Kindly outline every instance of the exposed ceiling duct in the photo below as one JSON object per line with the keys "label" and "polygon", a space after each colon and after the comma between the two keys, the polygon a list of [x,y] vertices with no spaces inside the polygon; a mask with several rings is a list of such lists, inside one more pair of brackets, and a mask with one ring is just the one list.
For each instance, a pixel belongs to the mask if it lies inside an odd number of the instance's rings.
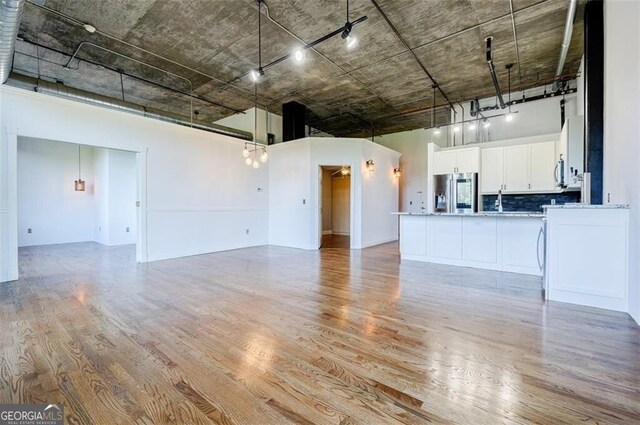
{"label": "exposed ceiling duct", "polygon": [[[556,70],[555,77],[557,79],[561,77],[563,71],[571,41],[575,16],[577,7],[577,0],[569,0],[569,5],[567,13],[565,26],[559,59]],[[554,87],[555,89],[559,88],[559,81],[554,81]]]}
{"label": "exposed ceiling duct", "polygon": [[4,84],[9,77],[11,70],[16,37],[18,30],[24,7],[24,0],[2,0],[0,7],[0,83]]}
{"label": "exposed ceiling duct", "polygon": [[506,107],[501,91],[495,70],[495,67],[493,61],[492,43],[493,37],[488,37],[485,39],[486,45],[486,59],[489,69],[493,83],[500,108],[503,109]]}
{"label": "exposed ceiling duct", "polygon": [[65,98],[81,102],[117,110],[162,121],[194,128],[214,133],[237,138],[244,140],[253,140],[252,133],[223,126],[214,124],[203,124],[191,123],[189,119],[178,116],[167,112],[145,107],[132,103],[113,98],[92,93],[66,86],[61,83],[55,83],[18,74],[12,74],[7,83],[13,86],[35,91],[41,93]]}

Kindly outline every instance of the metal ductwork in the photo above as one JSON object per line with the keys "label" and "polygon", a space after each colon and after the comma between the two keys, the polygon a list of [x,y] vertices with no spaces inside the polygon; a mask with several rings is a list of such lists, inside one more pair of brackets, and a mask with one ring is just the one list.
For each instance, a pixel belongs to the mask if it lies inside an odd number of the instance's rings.
{"label": "metal ductwork", "polygon": [[205,124],[193,123],[189,120],[177,115],[154,109],[113,98],[69,87],[61,83],[57,83],[13,73],[8,81],[9,85],[35,91],[41,93],[65,98],[81,102],[104,107],[116,110],[175,124],[186,126],[214,133],[237,138],[244,140],[253,141],[253,133],[215,124]]}
{"label": "metal ductwork", "polygon": [[4,84],[9,77],[11,71],[16,38],[24,7],[24,0],[2,0],[0,4],[0,84]]}
{"label": "metal ductwork", "polygon": [[[569,5],[567,13],[564,32],[558,64],[556,69],[555,78],[557,79],[561,77],[564,67],[566,59],[572,36],[573,24],[575,17],[577,6],[577,0],[569,0]],[[559,88],[559,82],[556,80],[554,83],[554,88],[557,89]]]}
{"label": "metal ductwork", "polygon": [[486,44],[486,48],[485,55],[488,66],[496,92],[496,93],[501,110],[506,107],[501,91],[497,77],[493,60],[492,43],[493,37],[490,36],[485,39]]}

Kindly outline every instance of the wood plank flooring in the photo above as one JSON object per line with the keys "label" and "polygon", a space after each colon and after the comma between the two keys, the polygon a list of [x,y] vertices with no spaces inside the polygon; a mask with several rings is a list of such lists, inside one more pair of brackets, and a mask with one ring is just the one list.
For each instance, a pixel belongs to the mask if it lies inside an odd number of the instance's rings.
{"label": "wood plank flooring", "polygon": [[332,249],[313,252],[275,247],[260,247],[139,265],[135,264],[133,246],[111,248],[87,243],[20,249],[21,281],[0,285],[0,403],[64,403],[67,424],[411,424],[434,423],[490,424],[640,423],[640,330],[626,314],[541,301],[538,279],[519,275],[413,262],[400,263],[396,243],[357,251]]}

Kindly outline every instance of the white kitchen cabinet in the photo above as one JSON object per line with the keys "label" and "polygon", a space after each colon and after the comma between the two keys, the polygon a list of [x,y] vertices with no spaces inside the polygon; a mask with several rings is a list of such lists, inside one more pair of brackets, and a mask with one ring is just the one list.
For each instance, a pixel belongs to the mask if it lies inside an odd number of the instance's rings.
{"label": "white kitchen cabinet", "polygon": [[455,173],[457,166],[457,155],[455,150],[448,150],[434,153],[434,175]]}
{"label": "white kitchen cabinet", "polygon": [[468,217],[463,217],[463,244],[462,259],[466,261],[493,264],[497,263],[498,259],[498,231],[497,220],[502,219],[497,217],[477,217],[470,216]]}
{"label": "white kitchen cabinet", "polygon": [[504,148],[504,182],[503,191],[508,192],[525,192],[529,190],[529,179],[530,175],[529,168],[529,145],[520,145],[518,146],[510,146]]}
{"label": "white kitchen cabinet", "polygon": [[626,206],[602,205],[573,207],[561,206],[547,208],[547,220],[546,283],[547,295],[550,300],[566,302],[626,312],[628,307],[629,245],[629,210]]}
{"label": "white kitchen cabinet", "polygon": [[497,148],[488,148],[482,150],[481,159],[481,189],[482,193],[496,193],[503,188],[504,180],[504,148],[501,147]]}
{"label": "white kitchen cabinet", "polygon": [[457,155],[457,173],[474,173],[479,172],[480,168],[479,148],[471,148],[467,149],[459,149],[456,151]]}
{"label": "white kitchen cabinet", "polygon": [[556,190],[554,175],[556,152],[556,141],[545,142],[504,147],[488,148],[482,150],[482,169],[480,173],[481,181],[481,193],[486,194],[494,194],[501,190],[505,193],[529,193],[552,192]]}
{"label": "white kitchen cabinet", "polygon": [[556,185],[554,177],[555,161],[556,156],[555,153],[556,146],[555,142],[543,142],[529,145],[529,158],[530,170],[529,189],[536,191],[550,191],[555,189]]}
{"label": "white kitchen cabinet", "polygon": [[434,175],[456,173],[466,173],[479,172],[480,167],[479,148],[466,148],[462,149],[452,149],[436,152],[434,154]]}
{"label": "white kitchen cabinet", "polygon": [[462,257],[462,216],[440,216],[436,226],[428,226],[428,255],[437,258],[449,260],[460,260]]}

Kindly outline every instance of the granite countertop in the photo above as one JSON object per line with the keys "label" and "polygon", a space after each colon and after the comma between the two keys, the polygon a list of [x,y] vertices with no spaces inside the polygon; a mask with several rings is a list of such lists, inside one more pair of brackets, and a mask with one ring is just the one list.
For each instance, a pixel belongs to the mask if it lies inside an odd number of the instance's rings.
{"label": "granite countertop", "polygon": [[482,212],[470,213],[450,213],[408,212],[397,212],[391,213],[397,215],[431,216],[449,216],[472,217],[508,217],[531,218],[544,218],[546,214],[537,212],[504,212],[500,213],[495,211],[480,211]]}
{"label": "granite countertop", "polygon": [[565,204],[543,205],[543,209],[629,209],[629,204],[613,204],[599,205],[589,204],[573,203],[571,204]]}

